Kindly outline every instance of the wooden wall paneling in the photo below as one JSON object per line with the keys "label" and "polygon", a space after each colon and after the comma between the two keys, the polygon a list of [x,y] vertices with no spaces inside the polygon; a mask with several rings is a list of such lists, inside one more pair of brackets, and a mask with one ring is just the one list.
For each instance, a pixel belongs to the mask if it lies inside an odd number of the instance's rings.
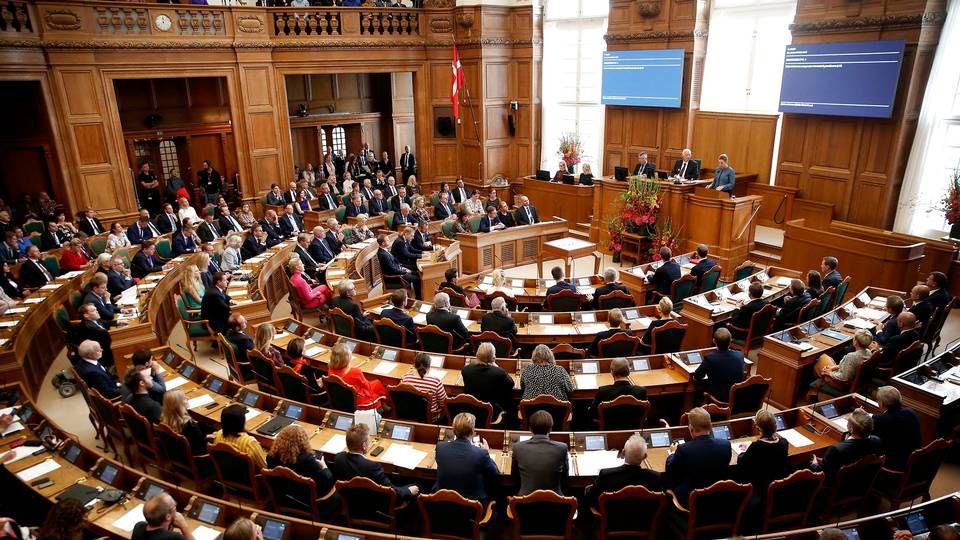
{"label": "wooden wall paneling", "polygon": [[[758,184],[769,184],[769,174],[772,166],[773,150],[777,119],[777,115],[760,115],[695,111],[694,118],[691,149],[695,157],[702,160],[702,170],[711,171],[716,167],[717,157],[720,153],[725,153],[729,156],[731,166],[739,172],[753,172],[758,174]],[[661,164],[660,168],[670,168],[677,157]]]}
{"label": "wooden wall paneling", "polygon": [[247,193],[260,193],[269,189],[270,184],[281,181],[292,174],[292,163],[286,161],[280,146],[291,148],[287,144],[290,134],[288,129],[282,129],[286,110],[279,106],[279,80],[271,63],[261,61],[259,54],[251,53],[250,63],[240,61],[239,70],[245,131],[249,142],[253,176],[245,185]]}

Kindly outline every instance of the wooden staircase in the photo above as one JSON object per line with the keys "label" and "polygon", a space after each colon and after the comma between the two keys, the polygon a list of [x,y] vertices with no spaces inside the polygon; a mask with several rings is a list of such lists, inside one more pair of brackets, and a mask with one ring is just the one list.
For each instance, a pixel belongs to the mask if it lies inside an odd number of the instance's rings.
{"label": "wooden staircase", "polygon": [[586,223],[575,223],[569,228],[568,232],[570,237],[577,238],[588,241],[590,236],[590,223],[588,222]]}

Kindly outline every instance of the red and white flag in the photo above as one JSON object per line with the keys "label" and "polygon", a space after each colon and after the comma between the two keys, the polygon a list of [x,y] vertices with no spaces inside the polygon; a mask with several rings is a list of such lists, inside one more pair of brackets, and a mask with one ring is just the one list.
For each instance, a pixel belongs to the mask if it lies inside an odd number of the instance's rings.
{"label": "red and white flag", "polygon": [[460,62],[458,53],[455,43],[453,46],[451,91],[451,99],[454,119],[459,121],[459,89],[464,86],[464,75],[462,66]]}

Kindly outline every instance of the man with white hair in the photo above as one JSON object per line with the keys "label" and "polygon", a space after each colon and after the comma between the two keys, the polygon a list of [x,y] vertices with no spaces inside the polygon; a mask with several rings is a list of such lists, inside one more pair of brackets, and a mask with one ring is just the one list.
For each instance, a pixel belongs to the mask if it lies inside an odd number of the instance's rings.
{"label": "man with white hair", "polygon": [[919,419],[917,414],[913,409],[902,406],[901,395],[898,389],[889,385],[878,388],[876,398],[883,412],[872,416],[874,427],[873,433],[881,440],[885,450],[886,460],[884,467],[892,470],[903,471],[910,453],[922,446],[922,437]]}
{"label": "man with white hair", "polygon": [[857,408],[848,416],[848,434],[847,438],[827,448],[822,458],[812,457],[810,468],[816,471],[821,469],[825,474],[825,486],[833,485],[836,475],[843,466],[853,463],[869,455],[882,455],[884,450],[880,440],[872,434],[874,426],[872,416],[861,408]]}
{"label": "man with white hair", "polygon": [[595,483],[585,489],[585,500],[589,506],[596,508],[600,494],[612,493],[629,486],[642,486],[652,491],[661,491],[662,489],[659,472],[642,466],[647,456],[647,443],[641,434],[635,432],[626,442],[623,449],[623,465],[600,470]]}
{"label": "man with white hair", "polygon": [[373,325],[369,318],[366,317],[360,307],[354,300],[356,293],[355,285],[351,279],[344,279],[337,283],[337,295],[330,302],[332,308],[338,308],[354,319],[355,331],[355,337],[365,341],[375,341],[376,337],[373,329]]}
{"label": "man with white hair", "polygon": [[452,334],[454,339],[453,348],[456,349],[462,346],[464,342],[468,339],[468,332],[460,317],[450,310],[450,299],[448,293],[440,292],[434,296],[434,307],[426,316],[426,322]]}
{"label": "man with white hair", "polygon": [[328,245],[335,254],[340,254],[343,248],[344,235],[341,231],[341,225],[334,216],[327,219],[327,227],[326,240]]}
{"label": "man with white hair", "polygon": [[671,177],[689,180],[695,180],[699,178],[700,170],[699,162],[692,159],[692,154],[691,149],[687,148],[682,151],[682,157],[676,161],[671,172]]}
{"label": "man with white hair", "polygon": [[373,193],[373,198],[368,202],[370,216],[378,216],[384,214],[389,210],[389,203],[384,199],[384,195],[382,189],[376,189]]}
{"label": "man with white hair", "polygon": [[96,390],[105,398],[112,399],[121,395],[120,385],[116,377],[108,371],[100,362],[103,352],[101,345],[97,341],[87,340],[80,343],[78,347],[78,354],[80,358],[75,367],[77,373],[89,387]]}
{"label": "man with white hair", "polygon": [[[620,291],[629,295],[630,293],[626,286],[619,282],[619,272],[613,268],[606,268],[603,274],[604,284],[596,289],[593,296],[593,309],[598,310],[603,308],[599,302],[600,298],[614,291]],[[634,301],[631,305],[635,305]]]}
{"label": "man with white hair", "polygon": [[394,230],[401,231],[408,226],[418,222],[417,217],[411,214],[411,208],[409,204],[405,203],[400,205],[399,211],[394,214],[393,219]]}
{"label": "man with white hair", "polygon": [[332,248],[328,243],[325,232],[322,226],[318,225],[313,228],[313,236],[308,247],[308,251],[311,257],[316,261],[323,264],[329,263],[334,258],[335,254]]}
{"label": "man with white hair", "polygon": [[517,327],[515,322],[509,314],[505,299],[501,297],[495,297],[491,303],[491,311],[485,314],[481,320],[481,332],[491,331],[514,342],[517,334]]}

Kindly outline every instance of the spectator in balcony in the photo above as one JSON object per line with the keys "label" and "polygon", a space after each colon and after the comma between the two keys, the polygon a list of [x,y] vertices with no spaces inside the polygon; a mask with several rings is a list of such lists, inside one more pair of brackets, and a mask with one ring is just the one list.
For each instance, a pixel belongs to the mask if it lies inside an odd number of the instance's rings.
{"label": "spectator in balcony", "polygon": [[178,200],[178,192],[182,189],[186,190],[186,185],[179,175],[177,169],[170,169],[168,172],[168,176],[165,182],[166,196],[166,202],[173,204]]}
{"label": "spectator in balcony", "polygon": [[41,192],[38,196],[38,212],[40,220],[47,222],[55,220],[57,211],[57,202],[45,192]]}
{"label": "spectator in balcony", "polygon": [[189,200],[185,197],[179,198],[179,208],[177,214],[182,224],[184,219],[188,219],[194,224],[198,223],[200,219],[195,209],[190,204]]}

